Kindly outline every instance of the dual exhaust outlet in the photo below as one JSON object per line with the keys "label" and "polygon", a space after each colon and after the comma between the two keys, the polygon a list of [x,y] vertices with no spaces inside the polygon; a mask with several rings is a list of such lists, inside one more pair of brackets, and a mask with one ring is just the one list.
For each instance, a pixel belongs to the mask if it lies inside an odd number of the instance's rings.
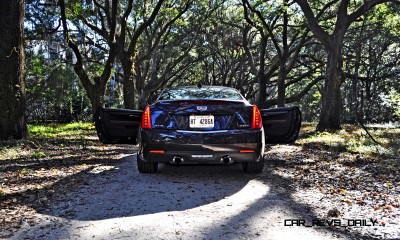
{"label": "dual exhaust outlet", "polygon": [[[230,156],[226,155],[220,158],[220,162],[224,164],[232,164],[234,162]],[[171,163],[176,164],[180,164],[184,162],[184,160],[182,156],[174,156],[171,161]]]}
{"label": "dual exhaust outlet", "polygon": [[232,164],[233,162],[232,158],[230,156],[226,155],[226,156],[221,157],[220,162],[224,164]]}
{"label": "dual exhaust outlet", "polygon": [[175,164],[179,164],[183,162],[184,162],[184,161],[183,157],[179,156],[174,156],[171,162],[171,163]]}

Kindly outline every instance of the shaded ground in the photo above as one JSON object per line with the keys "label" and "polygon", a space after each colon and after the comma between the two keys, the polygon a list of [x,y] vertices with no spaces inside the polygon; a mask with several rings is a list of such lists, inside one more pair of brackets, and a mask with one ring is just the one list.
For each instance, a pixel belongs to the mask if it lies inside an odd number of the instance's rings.
{"label": "shaded ground", "polygon": [[[128,146],[106,146],[99,143],[94,135],[92,125],[79,125],[63,131],[43,129],[46,134],[35,134],[31,139],[18,142],[1,143],[0,156],[0,238],[58,239],[73,238],[121,238],[150,239],[158,236],[167,239],[217,238],[262,239],[290,239],[309,238],[314,239],[357,238],[400,239],[399,204],[400,189],[399,172],[399,157],[392,153],[399,150],[394,143],[400,134],[398,130],[384,131],[379,136],[390,135],[391,140],[380,137],[386,147],[354,143],[368,141],[362,134],[354,133],[358,129],[349,129],[336,135],[313,133],[307,125],[303,128],[302,138],[294,145],[271,145],[266,154],[268,162],[262,175],[250,175],[242,173],[240,166],[163,166],[159,175],[140,175],[136,169],[134,150]],[[284,219],[303,219],[309,223],[318,218],[326,220],[371,219],[378,221],[374,227],[284,227]]]}
{"label": "shaded ground", "polygon": [[373,227],[355,227],[347,228],[346,231],[361,234],[365,236],[383,239],[400,239],[400,211],[399,207],[400,188],[399,173],[400,161],[399,157],[386,158],[382,157],[378,158],[370,157],[366,158],[316,149],[309,149],[299,145],[277,145],[267,152],[267,157],[276,163],[271,173],[289,179],[294,190],[292,196],[295,201],[312,207],[313,211],[318,218],[342,219],[346,221],[356,219],[375,219],[377,224]]}
{"label": "shaded ground", "polygon": [[25,226],[14,238],[19,239],[140,239],[292,239],[296,238],[319,239],[346,239],[341,232],[324,228],[284,227],[283,219],[300,218],[313,219],[308,206],[294,201],[291,196],[291,191],[285,179],[271,175],[269,171],[257,176],[242,173],[240,166],[184,166],[178,167],[166,165],[160,169],[160,174],[143,176],[137,173],[134,155],[127,158],[115,169],[93,176],[84,186],[61,197],[55,198],[48,209],[39,210],[40,223],[33,227]]}
{"label": "shaded ground", "polygon": [[90,124],[75,123],[77,124],[38,126],[30,127],[30,138],[26,140],[0,142],[0,238],[8,238],[24,224],[35,225],[37,221],[35,214],[38,209],[48,207],[54,197],[61,196],[83,185],[90,177],[92,173],[99,172],[109,169],[120,163],[124,156],[133,152],[126,146],[108,146],[100,144],[94,133],[94,127]]}

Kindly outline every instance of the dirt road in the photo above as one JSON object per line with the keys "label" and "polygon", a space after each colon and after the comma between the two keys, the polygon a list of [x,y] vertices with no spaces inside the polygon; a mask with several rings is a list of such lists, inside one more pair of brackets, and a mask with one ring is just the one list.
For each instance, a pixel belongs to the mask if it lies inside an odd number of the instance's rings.
{"label": "dirt road", "polygon": [[263,174],[253,175],[242,173],[240,165],[224,166],[175,166],[165,165],[161,166],[159,175],[140,175],[136,169],[136,155],[128,155],[116,168],[106,169],[95,169],[90,178],[74,191],[56,198],[50,206],[37,214],[41,222],[32,228],[25,224],[13,239],[176,239],[341,239],[346,239],[341,233],[322,227],[284,227],[284,219],[303,219],[310,220],[314,218],[307,207],[292,200],[290,188],[285,179],[271,174],[268,163]]}

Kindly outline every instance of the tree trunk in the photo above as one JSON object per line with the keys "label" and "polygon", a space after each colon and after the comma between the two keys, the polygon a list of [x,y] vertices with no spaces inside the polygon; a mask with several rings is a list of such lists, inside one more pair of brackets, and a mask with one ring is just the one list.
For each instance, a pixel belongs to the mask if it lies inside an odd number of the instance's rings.
{"label": "tree trunk", "polygon": [[288,45],[287,41],[288,33],[288,16],[287,12],[288,0],[284,0],[285,9],[283,17],[283,26],[282,41],[282,45],[283,45],[281,49],[282,52],[280,56],[280,67],[279,71],[278,88],[278,107],[284,107],[285,105],[285,82],[287,75],[286,64],[288,57]]}
{"label": "tree trunk", "polygon": [[104,96],[99,93],[95,94],[94,96],[90,97],[90,101],[92,105],[92,112],[95,113],[98,108],[103,107],[104,107]]}
{"label": "tree trunk", "polygon": [[139,95],[138,101],[138,105],[139,109],[144,109],[146,107],[148,98],[149,98],[150,92],[148,92],[148,91],[144,89]]}
{"label": "tree trunk", "polygon": [[[104,64],[104,68],[100,76],[93,77],[93,83],[85,69],[84,64],[84,55],[82,55],[80,50],[77,44],[72,40],[68,27],[66,9],[64,0],[59,0],[58,3],[60,7],[61,20],[63,29],[63,35],[67,44],[71,48],[74,53],[76,58],[76,62],[74,65],[74,71],[78,76],[83,86],[87,93],[92,105],[92,113],[95,113],[99,107],[103,107],[104,101],[104,97],[106,86],[108,81],[111,76],[113,64],[120,50],[119,44],[113,43],[109,44],[110,50],[109,48],[108,56]],[[109,35],[110,39],[115,37],[115,32],[116,26],[115,21],[111,25]],[[116,2],[113,1],[112,7],[114,12],[117,9]],[[112,17],[117,17],[113,15]]]}
{"label": "tree trunk", "polygon": [[104,107],[104,98],[106,85],[98,86],[100,85],[93,86],[92,84],[92,87],[86,88],[85,89],[87,93],[92,106],[92,113],[95,114],[96,110],[101,107]]}
{"label": "tree trunk", "polygon": [[[366,1],[349,15],[349,0],[341,0],[338,6],[336,14],[337,17],[334,29],[333,34],[328,33],[318,22],[318,16],[314,16],[313,11],[310,6],[309,1],[305,0],[294,0],[301,8],[307,20],[310,29],[321,42],[327,51],[328,59],[325,85],[323,90],[320,120],[316,130],[322,131],[327,130],[336,130],[340,128],[341,100],[341,96],[340,87],[344,79],[342,67],[343,63],[342,56],[343,39],[348,27],[359,18],[364,15],[375,6],[387,2],[395,2],[391,0],[382,0]],[[338,1],[333,1],[326,3],[325,7],[329,7],[333,3]]]}
{"label": "tree trunk", "polygon": [[260,46],[260,58],[259,63],[258,78],[260,93],[259,91],[258,106],[261,110],[262,109],[266,107],[265,105],[267,96],[266,91],[267,80],[265,74],[265,59],[267,40],[264,38],[262,38]]}
{"label": "tree trunk", "polygon": [[350,101],[351,99],[350,107],[351,111],[350,115],[350,119],[351,123],[356,123],[357,119],[358,107],[358,79],[352,79],[351,90],[351,96]]}
{"label": "tree trunk", "polygon": [[366,23],[367,18],[364,18],[363,21],[357,41],[360,44],[357,44],[356,55],[354,72],[356,77],[352,79],[351,88],[351,102],[350,104],[351,114],[350,114],[352,123],[356,123],[358,119],[359,104],[358,97],[358,91],[359,71],[361,63],[362,51],[362,40]]}
{"label": "tree trunk", "polygon": [[124,107],[127,109],[135,109],[135,84],[132,78],[132,74],[133,62],[124,52],[120,54],[122,55],[120,58],[124,74],[123,81],[123,91]]}
{"label": "tree trunk", "polygon": [[264,74],[265,73],[260,73],[259,80],[259,90],[260,88],[258,103],[258,107],[261,109],[265,108],[266,96],[266,80]]}
{"label": "tree trunk", "polygon": [[25,103],[26,90],[25,89],[25,67],[24,62],[25,58],[24,51],[23,28],[25,9],[24,4],[24,0],[0,0],[0,43],[0,101],[0,139],[10,139],[8,138],[20,139],[26,136]]}
{"label": "tree trunk", "polygon": [[125,108],[130,109],[135,109],[135,84],[132,78],[130,77],[124,77],[123,82],[123,88],[124,100],[124,104]]}
{"label": "tree trunk", "polygon": [[280,65],[280,69],[278,82],[277,86],[278,84],[278,107],[284,107],[285,105],[285,87],[286,71],[286,59],[282,57]]}
{"label": "tree trunk", "polygon": [[341,92],[340,88],[342,83],[344,79],[344,76],[342,68],[343,62],[341,55],[341,45],[342,44],[338,43],[327,49],[328,57],[325,85],[323,89],[321,110],[319,122],[317,128],[318,131],[330,131],[340,129],[340,120],[342,109],[341,96]]}
{"label": "tree trunk", "polygon": [[371,117],[371,105],[369,104],[372,100],[371,99],[372,94],[371,93],[371,82],[369,78],[366,80],[365,89],[365,97],[364,99],[365,103],[364,108],[365,120],[370,121],[374,118]]}

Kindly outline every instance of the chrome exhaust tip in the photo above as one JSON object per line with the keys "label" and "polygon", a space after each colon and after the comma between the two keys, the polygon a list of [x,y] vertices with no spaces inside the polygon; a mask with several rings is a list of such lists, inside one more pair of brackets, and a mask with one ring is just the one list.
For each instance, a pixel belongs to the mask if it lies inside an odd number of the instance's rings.
{"label": "chrome exhaust tip", "polygon": [[179,164],[185,161],[184,160],[181,156],[174,156],[171,162],[171,163],[175,164]]}
{"label": "chrome exhaust tip", "polygon": [[224,164],[229,164],[233,163],[233,161],[230,156],[226,155],[226,156],[221,157],[220,162]]}

